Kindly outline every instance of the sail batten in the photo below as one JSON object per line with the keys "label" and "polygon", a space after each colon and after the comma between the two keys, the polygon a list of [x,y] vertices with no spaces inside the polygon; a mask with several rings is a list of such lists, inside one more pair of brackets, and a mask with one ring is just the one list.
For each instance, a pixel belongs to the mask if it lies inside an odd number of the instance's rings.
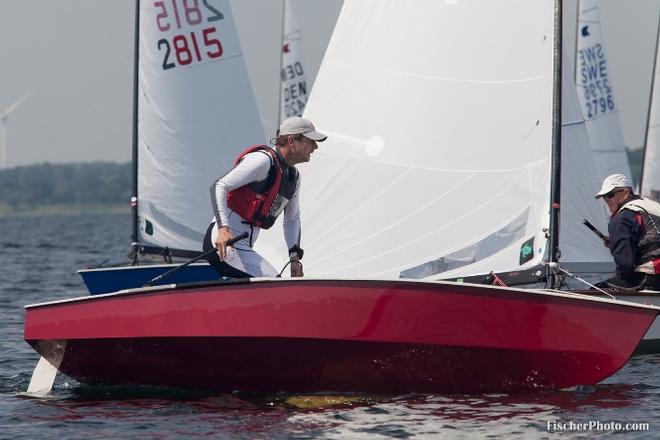
{"label": "sail batten", "polygon": [[373,73],[383,74],[420,79],[434,80],[448,82],[487,84],[508,84],[523,83],[547,79],[549,73],[544,73],[528,77],[503,79],[470,78],[458,77],[445,77],[428,74],[409,72],[400,70],[396,70],[373,66],[343,63],[331,60],[323,63],[329,66],[334,66],[366,71]]}

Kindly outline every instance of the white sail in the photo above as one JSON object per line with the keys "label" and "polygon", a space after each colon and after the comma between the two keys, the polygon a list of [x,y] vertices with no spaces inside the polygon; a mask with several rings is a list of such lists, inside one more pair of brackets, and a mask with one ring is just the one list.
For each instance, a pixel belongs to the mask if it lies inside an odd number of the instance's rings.
{"label": "white sail", "polygon": [[[654,69],[653,85],[646,137],[641,183],[641,196],[648,197],[660,202],[660,58],[656,52],[656,57]],[[656,51],[660,50],[660,31],[659,29]]]}
{"label": "white sail", "polygon": [[[331,137],[315,152],[310,163],[299,166],[302,176],[301,203],[306,274],[317,276],[447,278],[532,267],[544,259],[547,243],[544,231],[549,225],[553,72],[553,1],[422,1],[402,7],[400,2],[380,0],[345,2],[304,115]],[[599,182],[572,78],[572,66],[566,65],[563,72],[563,119],[564,157],[560,244],[563,257],[570,261],[602,262],[610,258],[605,249],[580,222],[585,217],[602,229],[606,219],[603,208],[592,198]],[[280,231],[267,231],[256,245],[278,264],[286,253]]]}
{"label": "white sail", "polygon": [[203,2],[141,2],[140,13],[138,127],[138,193],[139,241],[141,245],[199,251],[205,230],[212,216],[209,188],[214,179],[228,171],[237,154],[250,145],[265,142],[256,104],[246,69],[232,14],[227,0],[212,0]]}
{"label": "white sail", "polygon": [[601,200],[595,200],[594,195],[602,185],[602,171],[598,167],[600,162],[596,159],[600,155],[591,147],[589,135],[593,132],[588,131],[589,123],[583,117],[572,74],[573,70],[571,57],[563,56],[562,92],[562,137],[560,233],[560,238],[561,264],[570,266],[572,270],[587,272],[599,272],[613,269],[611,254],[600,239],[583,225],[582,219],[587,219],[602,232],[606,234],[610,214],[606,204]]}
{"label": "white sail", "polygon": [[604,177],[616,173],[621,173],[630,176],[630,169],[619,119],[619,115],[609,70],[605,47],[601,34],[601,27],[598,0],[580,0],[579,4],[578,19],[575,76],[582,113],[585,119],[590,141],[595,154],[597,169],[601,182]]}
{"label": "white sail", "polygon": [[[435,277],[532,266],[542,260],[546,244],[543,229],[548,226],[552,108],[553,1],[452,1],[420,0],[404,5],[396,0],[345,1],[304,115],[330,136],[313,155],[310,163],[299,166],[302,176],[301,203],[306,274],[323,276],[410,277]],[[286,256],[280,233],[264,234],[257,245],[271,258]],[[521,248],[525,249],[526,261],[521,265]]]}
{"label": "white sail", "polygon": [[303,60],[302,39],[300,27],[292,5],[291,0],[284,0],[284,24],[282,44],[281,83],[281,108],[280,110],[281,120],[294,116],[302,116],[306,104],[308,99],[308,85]]}

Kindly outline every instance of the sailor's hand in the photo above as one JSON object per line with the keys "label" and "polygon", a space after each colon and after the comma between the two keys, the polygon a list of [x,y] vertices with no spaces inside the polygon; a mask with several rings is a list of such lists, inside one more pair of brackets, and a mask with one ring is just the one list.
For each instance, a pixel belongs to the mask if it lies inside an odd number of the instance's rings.
{"label": "sailor's hand", "polygon": [[302,263],[296,258],[292,258],[291,261],[290,268],[291,266],[291,277],[302,277],[304,276]]}
{"label": "sailor's hand", "polygon": [[608,236],[606,236],[603,238],[603,242],[605,246],[605,247],[609,248],[610,246],[610,240]]}
{"label": "sailor's hand", "polygon": [[218,233],[215,241],[215,245],[217,249],[217,253],[221,261],[224,261],[226,257],[226,253],[227,243],[232,237],[229,229],[226,225],[218,229]]}

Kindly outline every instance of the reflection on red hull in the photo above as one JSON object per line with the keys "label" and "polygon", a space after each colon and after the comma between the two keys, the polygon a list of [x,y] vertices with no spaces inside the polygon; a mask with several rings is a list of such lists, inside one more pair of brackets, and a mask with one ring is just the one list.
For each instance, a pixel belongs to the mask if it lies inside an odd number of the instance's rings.
{"label": "reflection on red hull", "polygon": [[224,391],[278,392],[350,391],[380,393],[428,392],[437,393],[482,393],[554,388],[597,383],[622,367],[657,314],[657,309],[559,294],[448,283],[400,281],[277,280],[129,292],[26,307],[25,339],[45,357],[51,356],[53,344],[66,345],[60,371],[83,382],[168,385]]}

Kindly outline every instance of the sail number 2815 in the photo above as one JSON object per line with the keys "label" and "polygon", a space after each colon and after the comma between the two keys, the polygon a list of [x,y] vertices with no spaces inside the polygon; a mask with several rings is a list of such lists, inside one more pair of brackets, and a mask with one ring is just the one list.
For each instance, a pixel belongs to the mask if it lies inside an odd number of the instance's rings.
{"label": "sail number 2815", "polygon": [[[158,48],[163,54],[162,69],[166,70],[174,68],[178,65],[185,66],[197,62],[201,62],[221,57],[223,53],[222,42],[215,36],[216,26],[211,26],[201,29],[201,34],[195,31],[183,32],[170,38],[160,38],[157,43]],[[153,5],[157,9],[156,22],[158,29],[162,32],[167,32],[173,27],[181,29],[184,24],[193,27],[201,24],[205,21],[209,23],[223,19],[223,14],[211,4],[209,0],[170,0],[154,1]]]}

